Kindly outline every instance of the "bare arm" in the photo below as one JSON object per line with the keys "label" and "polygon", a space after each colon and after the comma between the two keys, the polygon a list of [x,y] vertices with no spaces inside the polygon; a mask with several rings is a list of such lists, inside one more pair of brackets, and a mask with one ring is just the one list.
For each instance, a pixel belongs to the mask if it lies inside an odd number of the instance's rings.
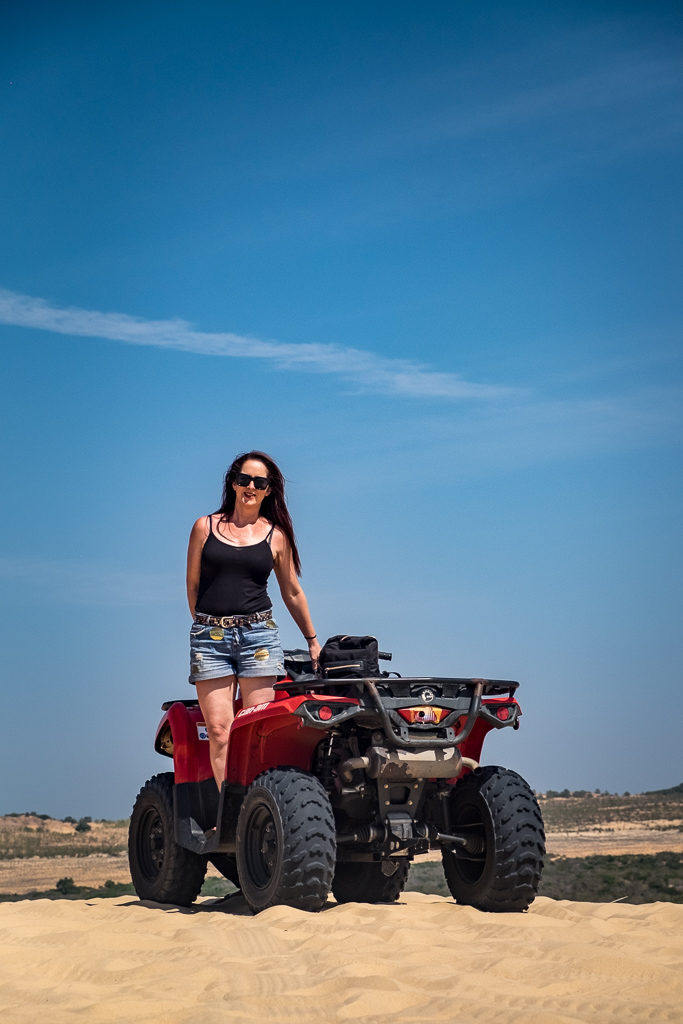
{"label": "bare arm", "polygon": [[280,530],[276,529],[273,536],[274,569],[284,603],[307,643],[314,667],[317,667],[317,663],[320,647],[312,621],[306,596],[300,584],[294,568],[291,550],[288,540]]}
{"label": "bare arm", "polygon": [[209,517],[203,516],[198,519],[193,526],[190,536],[188,548],[186,582],[188,603],[191,615],[194,619],[200,577],[201,557],[202,550],[210,528]]}

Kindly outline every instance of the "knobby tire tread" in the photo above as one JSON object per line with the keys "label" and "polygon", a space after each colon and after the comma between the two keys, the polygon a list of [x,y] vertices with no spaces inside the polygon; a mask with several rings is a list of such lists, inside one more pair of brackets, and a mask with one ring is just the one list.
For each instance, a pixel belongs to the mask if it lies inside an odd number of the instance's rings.
{"label": "knobby tire tread", "polygon": [[[129,831],[129,863],[134,886],[139,898],[161,903],[191,906],[201,889],[207,869],[207,858],[186,849],[177,844],[174,837],[174,810],[173,801],[174,773],[168,772],[153,776],[140,790],[132,812]],[[140,844],[145,842],[146,837],[140,834],[140,828],[145,826],[145,817],[148,810],[157,810],[163,828],[164,842],[164,852],[163,861],[156,875],[148,870],[140,853]]]}
{"label": "knobby tire tread", "polygon": [[454,799],[483,800],[482,813],[489,813],[494,846],[487,851],[486,866],[479,882],[464,883],[458,868],[457,855],[444,850],[443,863],[446,879],[452,894],[457,901],[490,912],[525,911],[535,898],[540,882],[545,852],[545,836],[540,808],[532,791],[524,779],[514,771],[496,766],[488,766],[477,770],[458,783],[454,792]]}
{"label": "knobby tire tread", "polygon": [[[256,778],[249,788],[241,809],[237,827],[238,866],[243,895],[253,911],[258,911],[274,905],[285,905],[304,910],[317,911],[324,905],[329,894],[336,858],[336,837],[334,817],[328,796],[321,784],[315,777],[295,768],[270,769]],[[282,831],[282,848],[275,879],[260,891],[256,891],[250,879],[243,846],[245,830],[253,804],[263,800],[263,791],[271,797],[266,799],[270,810],[278,815]]]}

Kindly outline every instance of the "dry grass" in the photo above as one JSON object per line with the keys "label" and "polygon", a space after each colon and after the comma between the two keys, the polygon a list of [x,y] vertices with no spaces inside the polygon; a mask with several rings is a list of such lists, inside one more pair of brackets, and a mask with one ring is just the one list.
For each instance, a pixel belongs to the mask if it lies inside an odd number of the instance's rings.
{"label": "dry grass", "polygon": [[0,816],[0,861],[39,857],[43,858],[64,857],[85,857],[95,854],[117,855],[126,850],[128,821],[113,821],[90,822],[88,831],[76,831],[76,823],[61,821],[33,814]]}
{"label": "dry grass", "polygon": [[562,797],[546,797],[540,795],[539,800],[547,831],[552,832],[582,831],[587,829],[608,830],[628,823],[659,830],[664,828],[680,832],[683,828],[683,785],[662,792],[627,795],[597,794],[593,795]]}

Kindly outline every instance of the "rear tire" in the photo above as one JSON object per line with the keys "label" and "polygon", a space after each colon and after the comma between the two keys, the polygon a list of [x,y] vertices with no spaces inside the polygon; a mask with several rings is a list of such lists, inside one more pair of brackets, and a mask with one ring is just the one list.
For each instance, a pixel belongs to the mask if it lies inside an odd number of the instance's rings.
{"label": "rear tire", "polygon": [[283,905],[316,912],[323,907],[329,894],[335,864],[336,846],[335,824],[329,799],[320,782],[312,776],[294,767],[268,770],[256,778],[247,791],[239,813],[236,837],[237,868],[243,896],[253,913],[275,905]]}
{"label": "rear tire", "polygon": [[173,799],[174,773],[162,773],[151,778],[139,792],[130,820],[128,848],[130,870],[134,887],[140,899],[186,906],[191,905],[201,890],[207,867],[207,858],[187,850],[176,843],[174,837],[174,820]]}
{"label": "rear tire", "polygon": [[395,872],[388,876],[382,872],[382,862],[343,862],[337,864],[332,884],[332,893],[339,904],[352,902],[367,903],[388,903],[396,901],[405,888],[410,867],[407,857],[389,863],[397,865]]}
{"label": "rear tire", "polygon": [[443,850],[442,855],[446,881],[455,901],[487,911],[525,911],[533,901],[539,888],[545,850],[545,836],[540,809],[532,791],[524,779],[515,772],[496,766],[486,766],[468,775],[455,786],[450,798],[449,811],[450,819],[449,828],[452,833],[470,835],[480,840],[482,852],[477,854]]}

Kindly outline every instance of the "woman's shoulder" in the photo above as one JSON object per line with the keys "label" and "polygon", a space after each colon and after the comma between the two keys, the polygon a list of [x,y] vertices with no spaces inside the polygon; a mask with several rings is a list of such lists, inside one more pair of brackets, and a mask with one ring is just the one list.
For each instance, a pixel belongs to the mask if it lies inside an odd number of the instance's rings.
{"label": "woman's shoulder", "polygon": [[192,535],[201,535],[203,538],[207,535],[211,528],[211,514],[200,516],[194,523],[191,532]]}
{"label": "woman's shoulder", "polygon": [[271,544],[275,545],[279,548],[281,548],[283,544],[287,544],[288,542],[286,535],[282,529],[277,525],[266,519],[264,522],[268,524],[271,540]]}

